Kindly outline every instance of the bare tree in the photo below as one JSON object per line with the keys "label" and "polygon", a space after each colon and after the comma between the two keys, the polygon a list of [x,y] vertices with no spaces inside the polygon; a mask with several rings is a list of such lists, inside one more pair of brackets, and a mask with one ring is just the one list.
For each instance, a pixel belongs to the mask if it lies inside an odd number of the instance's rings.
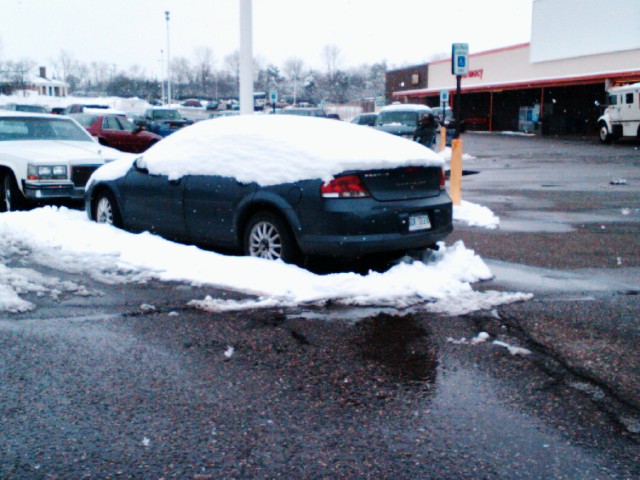
{"label": "bare tree", "polygon": [[295,57],[291,57],[286,60],[284,64],[284,71],[289,79],[293,84],[293,104],[296,105],[297,103],[297,87],[298,83],[302,78],[304,66],[304,62],[301,58]]}
{"label": "bare tree", "polygon": [[235,52],[226,56],[224,61],[228,71],[235,79],[236,86],[237,88],[237,92],[239,92],[240,64],[240,56],[239,51],[235,51]]}
{"label": "bare tree", "polygon": [[333,44],[328,44],[323,47],[322,53],[322,57],[327,69],[327,73],[330,79],[334,77],[343,60],[342,55],[341,49],[337,45]]}
{"label": "bare tree", "polygon": [[178,93],[177,98],[183,97],[184,88],[188,88],[191,81],[191,67],[187,58],[183,57],[173,57],[171,67],[172,77],[177,87]]}
{"label": "bare tree", "polygon": [[197,47],[194,51],[196,62],[197,77],[199,85],[200,91],[203,94],[208,91],[209,80],[215,81],[213,70],[215,62],[213,51],[210,47]]}

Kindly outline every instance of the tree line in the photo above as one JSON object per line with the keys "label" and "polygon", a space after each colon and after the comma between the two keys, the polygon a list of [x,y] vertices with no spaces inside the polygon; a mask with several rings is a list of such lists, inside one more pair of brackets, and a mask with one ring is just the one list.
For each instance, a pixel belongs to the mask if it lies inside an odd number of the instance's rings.
{"label": "tree line", "polygon": [[[277,89],[279,98],[292,103],[307,102],[317,104],[323,101],[337,103],[368,100],[384,95],[386,65],[385,61],[370,65],[366,64],[356,67],[342,68],[342,51],[335,45],[326,45],[321,53],[325,68],[315,69],[307,66],[301,58],[295,57],[288,58],[281,66],[254,58],[254,90],[266,92]],[[69,52],[64,50],[49,62],[48,77],[63,80],[69,84],[69,91],[71,95],[137,97],[148,100],[162,98],[167,83],[155,75],[150,75],[140,66],[134,65],[125,70],[105,62],[80,62]],[[196,98],[205,99],[218,99],[239,98],[240,57],[238,51],[226,56],[218,63],[210,47],[197,47],[190,58],[179,56],[171,59],[171,81],[172,99]],[[24,87],[30,74],[37,74],[37,63],[30,59],[2,61],[0,57],[0,93],[9,94]],[[167,76],[167,66],[163,64],[164,76]]]}

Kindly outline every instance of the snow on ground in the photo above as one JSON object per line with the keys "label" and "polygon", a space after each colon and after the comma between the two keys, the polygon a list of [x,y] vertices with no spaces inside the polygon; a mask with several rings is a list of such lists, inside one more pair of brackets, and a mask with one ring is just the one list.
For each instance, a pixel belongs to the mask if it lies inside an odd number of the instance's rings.
{"label": "snow on ground", "polygon": [[84,212],[55,207],[43,207],[26,212],[13,212],[0,214],[0,289],[0,311],[18,312],[33,309],[34,305],[21,297],[28,293],[56,297],[64,293],[86,295],[94,294],[82,285],[64,281],[18,266],[24,256],[34,263],[56,270],[90,276],[101,283],[134,282],[152,279],[210,285],[244,292],[257,298],[239,302],[209,298],[192,300],[191,306],[208,310],[242,309],[279,306],[318,305],[333,302],[348,305],[371,305],[404,308],[412,306],[447,314],[462,314],[507,303],[532,298],[529,294],[491,291],[485,292],[474,291],[471,283],[491,278],[492,274],[483,260],[461,242],[450,245],[443,244],[439,252],[426,252],[422,259],[400,263],[384,273],[372,272],[366,275],[347,273],[318,275],[292,265],[246,257],[226,256],[191,246],[174,243],[148,233],[134,234],[88,220]]}
{"label": "snow on ground", "polygon": [[499,219],[489,208],[466,201],[462,200],[460,205],[454,205],[453,210],[454,221],[467,224],[468,225],[482,227],[490,229],[494,229],[498,227],[499,223]]}

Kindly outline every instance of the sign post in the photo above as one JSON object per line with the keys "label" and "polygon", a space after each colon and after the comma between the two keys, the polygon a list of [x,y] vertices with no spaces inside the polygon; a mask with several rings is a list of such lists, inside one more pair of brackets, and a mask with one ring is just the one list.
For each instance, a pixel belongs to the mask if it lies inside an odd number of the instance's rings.
{"label": "sign post", "polygon": [[446,115],[446,107],[449,101],[449,90],[440,90],[440,105],[442,109],[442,122],[440,126],[440,151],[444,151],[446,148],[446,129],[445,125]]}
{"label": "sign post", "polygon": [[451,73],[456,76],[455,118],[456,126],[455,136],[452,142],[452,152],[450,170],[450,193],[454,206],[460,206],[462,199],[461,192],[462,162],[463,148],[462,141],[459,137],[460,133],[461,117],[460,109],[461,99],[461,80],[462,76],[468,74],[469,68],[468,56],[469,48],[467,43],[458,43],[452,45]]}
{"label": "sign post", "polygon": [[274,115],[276,111],[276,105],[278,101],[278,94],[277,90],[271,90],[269,95],[270,101],[270,102],[272,105]]}

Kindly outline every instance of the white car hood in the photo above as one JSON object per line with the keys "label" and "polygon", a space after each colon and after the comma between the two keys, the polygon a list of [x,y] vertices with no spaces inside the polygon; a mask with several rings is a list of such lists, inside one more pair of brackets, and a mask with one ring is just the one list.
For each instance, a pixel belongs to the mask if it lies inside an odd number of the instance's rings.
{"label": "white car hood", "polygon": [[102,164],[116,158],[112,150],[93,142],[71,141],[41,140],[43,141],[8,141],[0,142],[0,160],[9,158],[42,164],[80,164]]}

